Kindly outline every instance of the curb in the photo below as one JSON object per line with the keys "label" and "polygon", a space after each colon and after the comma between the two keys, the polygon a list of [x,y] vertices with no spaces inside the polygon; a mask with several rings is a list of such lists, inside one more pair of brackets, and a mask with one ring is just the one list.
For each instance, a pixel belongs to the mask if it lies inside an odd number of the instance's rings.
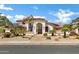
{"label": "curb", "polygon": [[74,42],[76,43],[70,42],[37,42],[25,41],[14,41],[16,42],[10,41],[5,42],[7,41],[3,42],[0,42],[0,45],[79,45],[79,42]]}

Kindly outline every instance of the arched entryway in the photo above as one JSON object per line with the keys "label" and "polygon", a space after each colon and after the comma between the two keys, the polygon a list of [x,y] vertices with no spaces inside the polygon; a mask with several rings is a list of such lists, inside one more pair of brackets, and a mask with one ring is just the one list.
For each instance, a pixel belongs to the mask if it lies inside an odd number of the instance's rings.
{"label": "arched entryway", "polygon": [[37,23],[36,28],[37,35],[38,34],[42,34],[42,24],[41,23]]}

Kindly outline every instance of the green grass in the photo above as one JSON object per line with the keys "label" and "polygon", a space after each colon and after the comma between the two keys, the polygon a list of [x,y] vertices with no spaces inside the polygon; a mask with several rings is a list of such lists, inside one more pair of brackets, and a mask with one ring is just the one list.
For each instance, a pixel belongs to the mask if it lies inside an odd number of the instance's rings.
{"label": "green grass", "polygon": [[2,28],[0,28],[0,33],[4,33],[6,31]]}

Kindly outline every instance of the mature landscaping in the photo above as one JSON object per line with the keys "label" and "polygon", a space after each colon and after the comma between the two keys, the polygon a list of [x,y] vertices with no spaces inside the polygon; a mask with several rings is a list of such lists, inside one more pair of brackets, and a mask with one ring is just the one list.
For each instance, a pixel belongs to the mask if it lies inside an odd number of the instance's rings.
{"label": "mature landscaping", "polygon": [[[52,40],[59,41],[61,39],[71,39],[69,40],[74,39],[78,39],[79,41],[79,33],[77,33],[76,34],[75,29],[79,28],[79,18],[77,18],[74,20],[73,20],[71,24],[64,24],[59,31],[61,32],[61,33],[57,34],[59,33],[57,33],[58,30],[56,28],[52,28],[54,29],[47,32],[42,35],[43,34],[29,35],[25,35],[32,32],[28,31],[27,30],[25,27],[19,26],[18,25],[16,26],[11,22],[9,20],[6,16],[0,16],[0,33],[2,36],[2,38],[8,38],[21,37],[23,39],[25,39],[30,38],[31,40],[38,39],[40,40],[41,38],[45,40]],[[33,21],[33,16],[32,15],[29,17],[27,17],[27,22],[28,20],[30,24],[32,19]],[[9,28],[10,32],[6,32],[6,28],[8,30]],[[26,19],[24,19],[23,24],[25,24]],[[62,32],[62,34],[64,35],[61,35]],[[75,23],[75,24],[74,25],[74,23]],[[2,33],[3,33],[3,34],[2,35]],[[50,35],[49,36],[49,34],[50,34]],[[38,36],[37,37],[37,35],[38,35]],[[72,38],[73,37],[75,38]]]}

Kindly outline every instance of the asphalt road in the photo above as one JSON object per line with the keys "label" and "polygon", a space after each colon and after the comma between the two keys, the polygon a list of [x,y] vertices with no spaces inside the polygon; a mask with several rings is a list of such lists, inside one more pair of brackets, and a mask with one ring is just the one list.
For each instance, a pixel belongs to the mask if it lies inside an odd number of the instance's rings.
{"label": "asphalt road", "polygon": [[74,46],[76,45],[0,45],[0,54],[79,54],[79,45]]}

